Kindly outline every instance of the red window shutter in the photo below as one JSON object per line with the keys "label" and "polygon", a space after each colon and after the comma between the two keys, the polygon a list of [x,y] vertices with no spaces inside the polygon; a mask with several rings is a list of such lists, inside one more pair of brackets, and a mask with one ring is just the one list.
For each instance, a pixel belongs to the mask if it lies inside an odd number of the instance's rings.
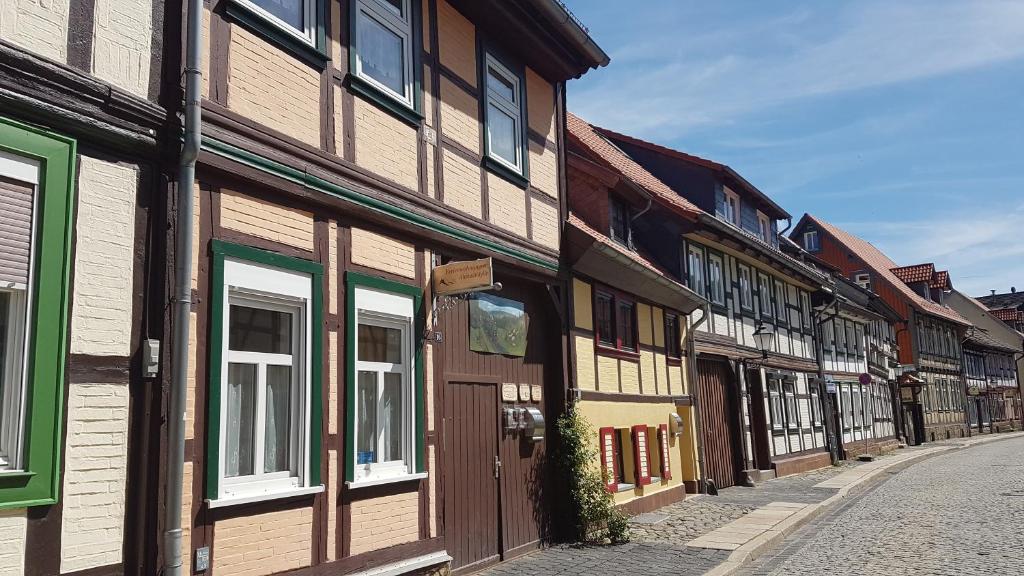
{"label": "red window shutter", "polygon": [[661,452],[661,475],[663,479],[671,479],[670,452],[668,424],[661,424],[659,427],[659,444]]}
{"label": "red window shutter", "polygon": [[617,485],[617,463],[616,444],[614,436],[616,429],[609,427],[599,429],[599,433],[601,452],[601,462],[603,479],[607,490],[611,492],[616,491]]}
{"label": "red window shutter", "polygon": [[647,427],[643,425],[632,426],[635,472],[636,477],[635,480],[636,485],[641,486],[651,484],[649,452],[649,443]]}

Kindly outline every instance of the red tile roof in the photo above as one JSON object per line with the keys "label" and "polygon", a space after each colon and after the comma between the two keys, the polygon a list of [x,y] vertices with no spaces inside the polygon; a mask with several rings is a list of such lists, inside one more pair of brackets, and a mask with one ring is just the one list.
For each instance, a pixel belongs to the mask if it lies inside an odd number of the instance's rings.
{"label": "red tile roof", "polygon": [[989,310],[993,317],[1005,322],[1015,322],[1019,319],[1024,319],[1024,313],[1020,312],[1014,308],[1003,308],[1005,309]]}
{"label": "red tile roof", "polygon": [[878,275],[885,280],[901,293],[912,305],[923,312],[961,324],[970,325],[970,322],[965,319],[953,309],[926,299],[912,290],[894,271],[901,268],[877,248],[870,243],[808,213],[807,218],[815,223],[857,256]]}
{"label": "red tile roof", "polygon": [[933,264],[929,263],[902,267],[895,267],[890,270],[893,274],[905,283],[910,284],[924,282],[931,283],[935,273],[935,269]]}
{"label": "red tile roof", "polygon": [[567,124],[569,135],[611,169],[648,192],[663,205],[684,216],[693,218],[702,213],[701,209],[681,196],[641,166],[595,130],[593,126],[571,113],[567,113]]}
{"label": "red tile roof", "polygon": [[675,280],[670,272],[663,269],[645,258],[633,250],[629,250],[605,235],[597,231],[573,213],[570,211],[568,219],[569,224],[590,236],[603,245],[610,247],[633,260],[648,269],[666,277],[666,279],[681,287],[686,286]]}
{"label": "red tile roof", "polygon": [[945,290],[951,290],[952,286],[949,273],[948,271],[936,271],[929,286],[931,288]]}

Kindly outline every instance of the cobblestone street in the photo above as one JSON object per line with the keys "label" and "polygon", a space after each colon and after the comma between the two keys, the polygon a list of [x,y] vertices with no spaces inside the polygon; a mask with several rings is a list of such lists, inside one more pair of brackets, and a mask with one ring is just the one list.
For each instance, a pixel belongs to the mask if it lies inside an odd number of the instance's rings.
{"label": "cobblestone street", "polygon": [[[1013,573],[1024,564],[1024,537],[1018,527],[1018,514],[1024,507],[1024,438],[1018,437],[955,451],[912,464],[896,466],[854,490],[846,500],[795,532],[790,538],[738,572],[747,576],[794,574],[920,574],[955,575]],[[698,496],[631,521],[632,542],[617,546],[555,546],[493,567],[481,573],[487,576],[586,574],[700,575],[726,561],[730,551],[690,547],[685,544],[772,502],[820,503],[839,491],[815,486],[862,464],[853,462],[804,474],[767,481],[753,488],[736,487],[722,490],[720,496]],[[908,454],[923,448],[906,448]]]}
{"label": "cobblestone street", "polygon": [[763,556],[738,573],[748,575],[816,575],[828,573],[832,576],[861,574],[976,575],[1019,573],[1024,564],[1024,534],[1020,526],[1020,514],[1024,507],[1024,439],[1017,438],[941,455],[913,465],[892,475],[886,482],[850,499],[797,531],[783,546]]}

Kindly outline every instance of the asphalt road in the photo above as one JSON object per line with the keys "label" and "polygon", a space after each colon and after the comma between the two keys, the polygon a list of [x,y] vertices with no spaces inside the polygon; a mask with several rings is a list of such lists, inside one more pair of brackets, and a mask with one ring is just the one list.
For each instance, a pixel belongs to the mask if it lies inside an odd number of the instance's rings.
{"label": "asphalt road", "polygon": [[775,575],[947,575],[952,576],[1024,573],[1024,438],[1016,438],[973,447],[932,458],[892,473],[889,479],[851,498],[793,534],[783,544],[737,572],[748,576]]}

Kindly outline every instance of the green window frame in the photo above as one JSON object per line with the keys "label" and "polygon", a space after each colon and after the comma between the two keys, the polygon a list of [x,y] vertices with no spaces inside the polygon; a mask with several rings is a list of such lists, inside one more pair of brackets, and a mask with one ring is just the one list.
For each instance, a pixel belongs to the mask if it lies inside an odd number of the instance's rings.
{"label": "green window frame", "polygon": [[[369,275],[349,271],[345,273],[346,293],[346,329],[345,346],[346,350],[345,407],[345,455],[344,478],[347,483],[355,483],[356,401],[356,343],[357,333],[356,288],[368,288],[413,298],[413,356],[414,360],[413,383],[414,399],[413,408],[415,417],[413,427],[414,440],[412,450],[414,475],[426,473],[425,438],[426,430],[424,344],[425,316],[422,288]],[[416,479],[407,476],[394,479],[398,482]]]}
{"label": "green window frame", "polygon": [[36,280],[33,285],[32,303],[26,320],[31,329],[27,340],[28,360],[26,367],[23,465],[20,470],[0,473],[0,509],[56,504],[59,499],[63,412],[64,370],[67,348],[69,291],[75,191],[76,140],[0,117],[0,151],[40,162],[40,182],[38,186],[37,256],[32,264]]}
{"label": "green window frame", "polygon": [[225,293],[225,258],[231,258],[311,275],[311,324],[309,348],[310,368],[309,399],[309,434],[306,454],[308,475],[307,488],[321,485],[322,419],[323,415],[322,374],[323,342],[323,266],[318,263],[219,240],[211,240],[211,249],[213,261],[211,279],[212,284],[210,302],[208,407],[206,481],[206,498],[212,501],[220,499],[220,437],[222,392],[221,388],[224,345]]}
{"label": "green window frame", "polygon": [[422,21],[422,3],[418,0],[402,0],[403,9],[408,11],[407,17],[395,17],[403,22],[400,31],[392,30],[410,45],[403,48],[403,57],[410,61],[403,63],[405,73],[410,75],[411,93],[407,101],[404,96],[391,91],[361,72],[359,37],[359,23],[367,19],[375,20],[386,27],[393,18],[387,16],[386,0],[349,0],[348,46],[349,72],[346,77],[346,84],[353,93],[366,99],[411,126],[418,127],[424,119],[423,104],[422,54],[423,50]]}

